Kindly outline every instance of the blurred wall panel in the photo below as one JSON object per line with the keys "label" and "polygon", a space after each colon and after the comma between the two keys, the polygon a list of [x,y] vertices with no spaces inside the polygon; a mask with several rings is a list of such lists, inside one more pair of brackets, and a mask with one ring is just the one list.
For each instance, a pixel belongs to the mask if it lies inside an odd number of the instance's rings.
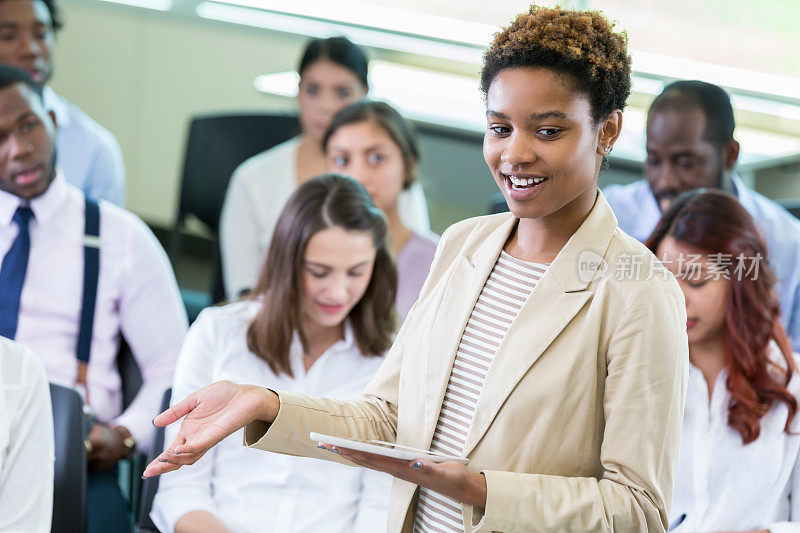
{"label": "blurred wall panel", "polygon": [[187,125],[190,117],[198,113],[235,110],[291,110],[291,101],[259,93],[254,89],[253,80],[260,73],[294,69],[304,39],[283,34],[195,20],[94,2],[62,1],[65,26],[57,38],[53,84],[55,90],[76,104],[117,136],[124,154],[128,178],[127,207],[153,224],[167,226],[172,223],[176,209]]}

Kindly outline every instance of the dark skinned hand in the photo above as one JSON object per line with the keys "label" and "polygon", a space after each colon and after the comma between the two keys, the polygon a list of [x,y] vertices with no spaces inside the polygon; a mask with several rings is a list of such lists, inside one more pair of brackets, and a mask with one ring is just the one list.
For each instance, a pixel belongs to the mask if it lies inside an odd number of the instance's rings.
{"label": "dark skinned hand", "polygon": [[88,439],[92,445],[87,457],[89,470],[92,471],[102,471],[107,470],[112,467],[125,455],[126,451],[121,433],[104,424],[96,423],[92,428],[89,434]]}

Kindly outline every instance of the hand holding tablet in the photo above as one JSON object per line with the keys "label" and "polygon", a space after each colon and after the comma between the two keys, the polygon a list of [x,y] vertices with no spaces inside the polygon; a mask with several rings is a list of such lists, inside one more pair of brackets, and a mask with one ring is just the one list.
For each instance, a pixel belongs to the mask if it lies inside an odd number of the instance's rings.
{"label": "hand holding tablet", "polygon": [[470,461],[464,457],[443,455],[426,450],[418,449],[381,441],[371,440],[371,441],[352,439],[321,434],[314,432],[310,432],[310,438],[315,441],[340,447],[354,450],[403,460],[424,459],[437,463],[446,462],[455,462],[466,465]]}

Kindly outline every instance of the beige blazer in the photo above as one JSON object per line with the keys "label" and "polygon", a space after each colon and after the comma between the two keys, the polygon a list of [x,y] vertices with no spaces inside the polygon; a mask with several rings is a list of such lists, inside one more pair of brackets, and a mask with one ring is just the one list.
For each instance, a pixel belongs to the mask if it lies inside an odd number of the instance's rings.
{"label": "beige blazer", "polygon": [[[484,515],[464,504],[466,531],[570,531],[665,531],[675,472],[689,364],[684,298],[675,279],[642,244],[622,232],[605,198],[599,192],[595,206],[533,290],[501,344],[481,392],[464,453],[470,460],[468,469],[485,473],[489,493]],[[269,427],[259,422],[246,427],[245,443],[264,450],[341,461],[338,456],[317,448],[308,437],[310,431],[364,439],[377,439],[419,448],[429,448],[461,334],[484,284],[518,219],[509,213],[458,222],[443,234],[430,275],[385,361],[361,401],[339,402],[280,391],[281,405],[277,419]],[[415,485],[395,479],[392,489],[388,531],[412,532],[417,492]]]}

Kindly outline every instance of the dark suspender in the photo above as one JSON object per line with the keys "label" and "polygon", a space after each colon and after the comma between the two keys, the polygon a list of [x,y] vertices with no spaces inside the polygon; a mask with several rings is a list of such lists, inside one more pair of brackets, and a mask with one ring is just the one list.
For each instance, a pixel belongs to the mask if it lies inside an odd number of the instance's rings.
{"label": "dark suspender", "polygon": [[99,206],[97,202],[86,197],[85,202],[84,258],[84,268],[83,291],[80,324],[76,354],[79,361],[88,364],[90,354],[97,293],[99,272],[100,232],[100,217]]}

